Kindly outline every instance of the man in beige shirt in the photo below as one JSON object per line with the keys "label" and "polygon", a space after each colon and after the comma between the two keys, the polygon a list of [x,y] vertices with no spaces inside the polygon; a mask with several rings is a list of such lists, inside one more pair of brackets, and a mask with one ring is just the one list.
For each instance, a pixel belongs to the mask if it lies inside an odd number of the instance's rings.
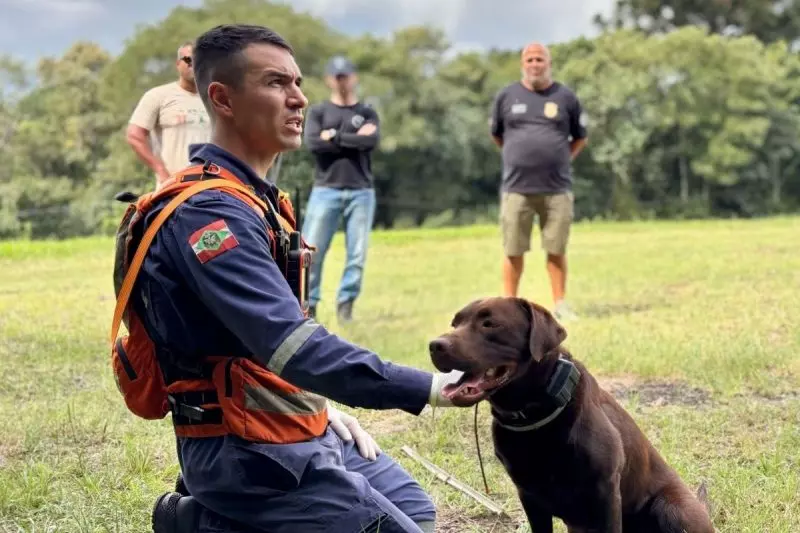
{"label": "man in beige shirt", "polygon": [[137,155],[156,174],[156,188],[173,173],[189,165],[189,148],[191,144],[209,142],[210,128],[208,114],[197,91],[192,64],[192,43],[184,43],[178,50],[176,65],[179,76],[178,80],[152,88],[142,96],[131,117],[127,131],[127,140]]}

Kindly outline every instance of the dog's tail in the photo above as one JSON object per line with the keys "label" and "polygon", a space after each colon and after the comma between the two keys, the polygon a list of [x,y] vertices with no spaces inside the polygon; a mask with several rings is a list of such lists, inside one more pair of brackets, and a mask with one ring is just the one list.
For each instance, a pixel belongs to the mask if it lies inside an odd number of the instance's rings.
{"label": "dog's tail", "polygon": [[698,499],[703,505],[710,514],[711,511],[710,507],[710,502],[708,494],[708,489],[707,484],[704,479],[700,484],[697,490],[696,495]]}
{"label": "dog's tail", "polygon": [[[706,511],[713,524],[715,513],[709,495],[708,486],[705,479],[703,480],[698,487],[696,492],[696,496],[699,501]],[[712,524],[713,531],[716,532],[719,530],[714,526]],[[718,515],[717,517],[718,521],[720,518]]]}

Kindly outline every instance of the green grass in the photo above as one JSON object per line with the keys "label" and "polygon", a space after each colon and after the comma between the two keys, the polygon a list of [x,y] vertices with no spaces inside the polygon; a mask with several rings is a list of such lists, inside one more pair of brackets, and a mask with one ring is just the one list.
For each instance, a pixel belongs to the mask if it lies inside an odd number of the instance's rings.
{"label": "green grass", "polygon": [[[568,325],[567,345],[603,383],[625,385],[629,393],[621,400],[661,452],[691,486],[707,480],[719,532],[787,533],[800,531],[800,291],[800,218],[759,220],[667,223],[576,224],[571,241],[569,295],[582,320]],[[114,301],[111,279],[113,241],[105,237],[54,243],[0,242],[0,532],[148,532],[149,515],[156,496],[170,488],[178,470],[169,420],[151,422],[136,419],[125,410],[110,373],[107,338]],[[333,298],[344,258],[341,235],[335,240],[324,274],[324,299],[319,318],[333,330],[391,360],[431,369],[426,349],[429,340],[447,328],[453,313],[472,299],[500,292],[498,230],[491,226],[430,231],[375,232],[372,237],[363,296],[355,310],[357,322],[343,329],[333,321]],[[525,531],[513,488],[492,455],[487,405],[480,406],[479,434],[492,497],[511,517],[492,518],[483,507],[427,472],[399,450],[405,444],[478,490],[483,488],[473,435],[473,410],[441,410],[415,417],[399,412],[354,411],[383,447],[417,477],[440,507],[440,531]],[[549,291],[537,235],[524,278],[522,294],[549,307]],[[695,403],[697,389],[709,398]]]}

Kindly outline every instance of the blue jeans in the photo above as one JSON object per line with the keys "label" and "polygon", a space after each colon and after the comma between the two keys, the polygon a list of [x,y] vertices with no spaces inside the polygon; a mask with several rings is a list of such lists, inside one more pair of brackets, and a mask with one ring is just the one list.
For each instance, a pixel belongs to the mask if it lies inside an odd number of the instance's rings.
{"label": "blue jeans", "polygon": [[331,241],[342,219],[344,223],[346,253],[346,260],[336,299],[337,303],[355,300],[360,295],[367,252],[369,234],[373,223],[376,206],[376,197],[374,189],[338,189],[314,186],[312,189],[306,208],[302,230],[303,238],[316,249],[309,272],[309,304],[313,306],[319,302],[321,290],[322,266]]}
{"label": "blue jeans", "polygon": [[306,442],[289,445],[277,445],[250,443],[233,436],[202,439],[179,439],[178,451],[186,487],[203,507],[199,533],[391,533],[421,533],[420,525],[433,523],[437,517],[433,503],[417,482],[397,463],[383,452],[374,462],[361,457],[353,441],[344,442],[329,428],[323,436]]}

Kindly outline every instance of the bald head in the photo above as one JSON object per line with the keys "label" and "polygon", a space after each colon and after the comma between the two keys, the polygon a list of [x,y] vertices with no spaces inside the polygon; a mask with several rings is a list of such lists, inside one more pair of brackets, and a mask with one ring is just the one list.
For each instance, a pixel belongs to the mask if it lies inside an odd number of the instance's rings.
{"label": "bald head", "polygon": [[551,55],[548,47],[543,44],[536,42],[528,44],[522,51],[521,56],[521,61],[522,81],[528,88],[539,90],[545,89],[552,84],[551,73]]}
{"label": "bald head", "polygon": [[546,45],[537,42],[533,42],[527,45],[526,45],[522,52],[521,57],[524,62],[527,57],[545,56],[549,61],[550,57],[550,53],[549,49]]}

